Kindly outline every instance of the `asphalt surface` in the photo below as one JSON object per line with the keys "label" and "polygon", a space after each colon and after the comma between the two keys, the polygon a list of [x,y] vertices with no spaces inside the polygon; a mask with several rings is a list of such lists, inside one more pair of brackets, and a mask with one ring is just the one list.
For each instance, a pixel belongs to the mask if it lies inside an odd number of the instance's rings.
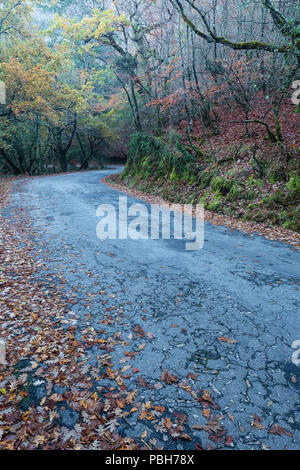
{"label": "asphalt surface", "polygon": [[[38,235],[36,248],[37,256],[48,263],[45,271],[63,273],[69,289],[79,293],[78,303],[71,308],[78,316],[90,313],[92,321],[102,316],[101,294],[93,303],[86,302],[87,293],[99,293],[99,285],[95,286],[96,278],[102,289],[110,293],[106,307],[116,304],[125,311],[127,324],[123,328],[123,335],[132,338],[132,326],[138,324],[152,336],[144,350],[134,359],[134,367],[140,368],[140,374],[151,384],[159,383],[161,372],[166,368],[183,379],[188,372],[199,374],[198,387],[210,390],[222,413],[227,416],[226,426],[236,449],[295,449],[300,447],[299,418],[299,368],[292,361],[292,343],[300,338],[299,303],[299,252],[283,243],[270,241],[260,236],[252,236],[206,223],[204,248],[199,251],[186,251],[184,241],[172,240],[99,240],[96,235],[97,218],[96,209],[101,204],[113,204],[118,211],[119,196],[123,194],[99,182],[101,178],[119,169],[33,178],[21,184],[15,193],[13,203],[28,210]],[[169,387],[142,389],[141,400],[150,400],[159,405],[188,414],[190,425],[206,422],[196,401],[181,388]],[[141,434],[145,429],[144,423],[131,421],[124,425],[123,434],[130,436]],[[174,441],[165,434],[160,443],[163,448],[187,448],[191,444]],[[268,432],[274,423],[285,428],[293,436],[272,434]],[[65,425],[72,427],[78,417],[73,413],[65,416]],[[254,421],[251,415],[259,416],[264,429],[257,429],[250,424]],[[193,437],[201,443],[203,431],[193,431]],[[233,343],[221,342],[218,337],[225,337],[238,341]],[[122,351],[115,348],[115,360],[122,358]],[[47,249],[38,245],[39,236],[46,243]],[[128,195],[128,205],[138,201]],[[149,424],[148,434],[154,432]]]}

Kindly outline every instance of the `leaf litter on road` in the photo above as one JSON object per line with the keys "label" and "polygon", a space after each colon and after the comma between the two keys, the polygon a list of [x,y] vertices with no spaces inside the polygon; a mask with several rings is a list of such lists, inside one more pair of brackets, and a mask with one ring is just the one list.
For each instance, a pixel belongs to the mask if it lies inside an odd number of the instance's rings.
{"label": "leaf litter on road", "polygon": [[[220,447],[233,446],[233,440],[223,427],[223,415],[211,415],[218,408],[210,391],[192,388],[186,380],[199,381],[198,374],[188,373],[186,379],[166,369],[152,382],[143,376],[143,370],[135,366],[135,359],[147,349],[147,344],[155,339],[150,331],[146,331],[138,324],[133,325],[131,339],[123,339],[118,325],[124,324],[122,310],[103,299],[103,313],[99,327],[89,324],[91,317],[90,312],[85,315],[85,324],[71,308],[78,301],[75,292],[67,294],[65,290],[66,279],[58,273],[47,273],[46,281],[41,281],[39,277],[43,264],[40,254],[37,260],[34,248],[37,235],[33,230],[30,217],[23,211],[11,210],[10,218],[1,218],[2,232],[6,247],[0,249],[1,270],[0,281],[0,316],[1,336],[5,338],[8,364],[0,366],[0,449],[118,449],[122,450],[159,447],[157,437],[163,441],[167,432],[172,439],[193,442],[196,449],[203,447],[194,437],[192,429],[206,431],[210,440]],[[144,402],[140,396],[143,389],[160,389],[168,386],[184,390],[195,402],[207,424],[190,426],[188,416],[178,411],[169,410],[165,403]],[[122,433],[122,422],[128,423],[132,416],[136,418],[129,424],[134,428],[137,423],[146,423],[146,429],[140,434],[130,438]],[[123,348],[123,356],[114,364],[112,353],[116,347]],[[75,416],[74,423],[67,427],[63,422],[64,412]],[[98,348],[97,365],[89,362],[91,348]],[[113,302],[116,296],[103,289],[97,293]],[[289,432],[274,426],[269,432],[281,435]],[[92,292],[80,292],[83,300],[95,298]],[[2,193],[2,208],[8,199],[8,186]],[[238,342],[221,336],[220,341],[231,343]],[[149,426],[156,432],[155,438],[149,434]],[[132,383],[127,383],[132,374],[136,374]],[[114,333],[108,332],[107,328],[112,328]],[[86,276],[91,277],[92,273],[87,272]]]}

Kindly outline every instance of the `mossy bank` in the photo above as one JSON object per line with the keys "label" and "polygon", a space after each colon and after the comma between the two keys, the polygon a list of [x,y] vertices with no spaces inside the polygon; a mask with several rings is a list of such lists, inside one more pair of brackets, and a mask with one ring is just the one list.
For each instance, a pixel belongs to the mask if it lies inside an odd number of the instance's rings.
{"label": "mossy bank", "polygon": [[269,226],[278,226],[300,233],[299,213],[300,203],[300,185],[298,149],[291,153],[282,147],[268,144],[263,152],[257,154],[249,145],[227,147],[217,151],[204,151],[192,143],[188,144],[176,132],[171,132],[168,136],[159,137],[138,133],[132,136],[130,144],[129,157],[123,174],[111,177],[114,182],[120,182],[125,186],[155,195],[174,203],[196,204],[201,202],[207,210],[239,218],[242,220],[263,223]]}

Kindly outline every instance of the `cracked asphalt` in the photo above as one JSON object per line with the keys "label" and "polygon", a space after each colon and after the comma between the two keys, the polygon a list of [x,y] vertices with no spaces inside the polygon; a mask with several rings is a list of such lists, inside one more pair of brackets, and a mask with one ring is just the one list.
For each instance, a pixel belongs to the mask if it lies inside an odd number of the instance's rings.
{"label": "cracked asphalt", "polygon": [[[300,338],[299,301],[299,252],[285,244],[267,240],[260,236],[252,236],[223,227],[205,224],[205,245],[201,251],[185,251],[184,241],[164,240],[99,240],[96,235],[96,209],[101,204],[113,204],[118,210],[118,199],[121,193],[101,183],[99,179],[119,169],[60,175],[29,179],[25,185],[17,185],[12,204],[27,210],[32,218],[37,235],[36,256],[45,263],[44,272],[56,272],[65,277],[65,291],[76,293],[77,303],[71,308],[79,323],[86,314],[90,314],[90,325],[96,325],[103,312],[102,298],[98,288],[108,293],[106,307],[116,306],[126,312],[121,334],[134,342],[141,339],[131,333],[133,325],[139,325],[154,338],[146,337],[146,347],[134,360],[134,365],[152,386],[140,391],[141,402],[148,400],[188,415],[190,425],[206,423],[198,403],[183,390],[174,385],[159,387],[161,372],[167,368],[181,379],[189,373],[199,374],[195,386],[210,390],[219,409],[226,417],[226,428],[233,437],[235,449],[298,449],[300,444],[299,421],[299,368],[292,361],[292,343]],[[156,437],[160,446],[167,449],[193,448],[191,444],[174,441],[168,434],[157,435],[149,424],[148,435]],[[145,431],[145,424],[132,417],[123,425],[123,435],[136,436]],[[268,431],[274,423],[285,428],[293,436],[270,434]],[[63,425],[73,427],[77,419],[76,412],[65,412]],[[255,429],[251,415],[259,416],[264,429]],[[202,443],[204,431],[192,430],[193,439]],[[122,358],[124,351],[117,347],[113,353],[115,362]],[[237,343],[223,343],[219,337],[233,338]],[[99,353],[94,347],[89,362]],[[128,196],[129,205],[138,201]],[[108,325],[107,329],[114,333],[114,325]]]}

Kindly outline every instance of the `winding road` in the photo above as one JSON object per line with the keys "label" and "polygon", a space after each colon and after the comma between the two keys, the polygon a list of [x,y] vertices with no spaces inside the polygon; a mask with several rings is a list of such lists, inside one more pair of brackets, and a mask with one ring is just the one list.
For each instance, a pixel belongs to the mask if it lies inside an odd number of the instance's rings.
{"label": "winding road", "polygon": [[[300,254],[291,246],[205,223],[205,247],[199,251],[186,251],[184,241],[176,240],[99,240],[96,235],[97,218],[96,209],[101,204],[113,204],[118,211],[119,192],[103,184],[100,179],[118,169],[69,174],[27,179],[25,185],[17,185],[13,198],[13,204],[28,211],[42,243],[36,246],[37,254],[47,265],[45,272],[63,273],[66,280],[66,291],[77,292],[78,302],[71,308],[79,319],[89,312],[92,326],[101,317],[104,306],[102,292],[107,292],[105,309],[112,308],[112,316],[116,315],[113,308],[123,309],[125,317],[121,328],[123,336],[131,341],[131,347],[144,336],[145,347],[134,359],[134,366],[149,385],[140,390],[140,400],[157,404],[188,415],[193,442],[174,440],[166,434],[156,432],[149,421],[146,428],[149,437],[153,436],[162,448],[171,449],[194,448],[195,441],[203,441],[203,431],[191,426],[206,422],[199,405],[187,391],[177,386],[161,387],[161,372],[166,369],[194,388],[210,390],[219,410],[226,418],[226,429],[233,438],[233,446],[238,449],[295,449],[300,447],[299,418],[299,368],[292,361],[292,343],[300,339],[299,270]],[[123,434],[127,436],[141,435],[145,430],[145,424],[133,417],[124,422]],[[116,347],[113,353],[115,363],[121,360],[124,352],[121,347]],[[71,413],[65,419],[65,426],[74,426],[77,416]],[[275,434],[269,432],[275,424],[283,428],[288,432]],[[127,380],[130,387],[135,388],[136,374]],[[140,202],[128,195],[128,203]],[[98,350],[92,350],[91,362]]]}

